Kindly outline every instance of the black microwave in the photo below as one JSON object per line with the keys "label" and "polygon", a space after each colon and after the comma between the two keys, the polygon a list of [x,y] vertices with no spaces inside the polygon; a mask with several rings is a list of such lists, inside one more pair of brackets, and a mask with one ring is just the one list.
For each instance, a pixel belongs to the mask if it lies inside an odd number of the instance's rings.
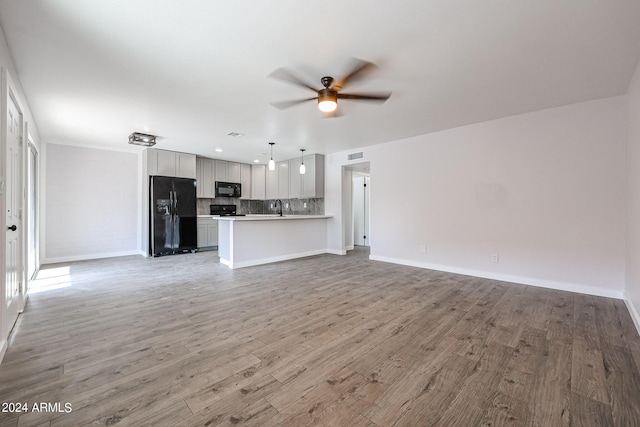
{"label": "black microwave", "polygon": [[241,197],[241,183],[232,183],[216,181],[215,184],[215,197]]}

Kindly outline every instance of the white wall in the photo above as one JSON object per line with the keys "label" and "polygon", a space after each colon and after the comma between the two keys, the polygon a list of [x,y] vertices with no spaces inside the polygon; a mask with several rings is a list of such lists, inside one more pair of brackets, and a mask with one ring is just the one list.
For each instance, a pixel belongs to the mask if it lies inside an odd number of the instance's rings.
{"label": "white wall", "polygon": [[[371,166],[371,244],[371,258],[418,266],[594,294],[621,297],[624,291],[625,211],[625,97],[616,97],[530,113],[364,148],[364,153]],[[337,215],[345,202],[339,194],[342,165],[348,164],[344,152],[327,156],[326,214]],[[341,217],[329,223],[328,245],[335,254],[344,250]],[[493,253],[499,254],[499,264],[490,262]],[[420,253],[422,243],[427,246],[427,254]]]}
{"label": "white wall", "polygon": [[627,210],[626,225],[627,229],[626,276],[626,287],[625,291],[627,303],[636,323],[636,327],[640,332],[640,64],[637,69],[627,94],[628,104],[627,129],[628,127],[627,164],[626,170],[627,174]]}
{"label": "white wall", "polygon": [[44,223],[45,231],[43,263],[133,254],[139,254],[139,201],[140,197],[139,170],[139,153],[125,152],[48,143],[46,147],[46,194]]}

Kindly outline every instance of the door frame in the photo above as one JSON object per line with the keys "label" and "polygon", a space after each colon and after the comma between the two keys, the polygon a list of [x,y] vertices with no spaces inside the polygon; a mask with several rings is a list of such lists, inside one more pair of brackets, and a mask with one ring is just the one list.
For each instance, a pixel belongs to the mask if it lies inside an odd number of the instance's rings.
{"label": "door frame", "polygon": [[[39,270],[40,264],[40,243],[39,239],[40,215],[40,153],[26,122],[25,127],[25,132],[27,144],[25,144],[23,168],[23,185],[25,189],[25,196],[23,205],[24,231],[23,238],[25,251],[23,251],[25,294],[27,298],[31,283]],[[30,247],[29,232],[32,225],[30,220],[32,211],[35,219],[32,232],[33,234],[35,247],[33,248],[35,252],[34,257],[33,273],[29,275],[30,268],[32,267],[29,262],[29,253]],[[33,199],[35,200],[34,207],[30,204],[31,196],[29,185],[31,168],[31,153],[34,153],[34,160]]]}
{"label": "door frame", "polygon": [[[2,84],[0,94],[1,101],[0,134],[0,209],[6,213],[6,195],[7,169],[6,165],[7,159],[7,140],[8,136],[7,119],[9,99],[12,99],[19,111],[21,119],[19,126],[21,134],[21,168],[24,162],[25,110],[16,89],[8,70],[2,67]],[[15,319],[8,319],[6,292],[6,235],[5,231],[7,226],[5,213],[0,218],[0,260],[0,362],[7,349],[9,336],[14,325]],[[18,312],[22,312],[26,301],[26,285],[24,279],[24,263],[23,250],[18,250],[19,264],[18,270],[23,284],[18,300]],[[16,186],[22,194],[21,208],[24,213],[24,169],[23,167]],[[19,234],[20,244],[24,246],[24,230]],[[21,221],[21,228],[24,221]]]}

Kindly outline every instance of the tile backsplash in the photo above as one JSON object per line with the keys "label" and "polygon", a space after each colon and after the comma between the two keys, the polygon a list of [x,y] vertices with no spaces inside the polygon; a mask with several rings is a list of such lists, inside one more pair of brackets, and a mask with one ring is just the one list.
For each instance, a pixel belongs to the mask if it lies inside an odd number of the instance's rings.
{"label": "tile backsplash", "polygon": [[[250,200],[231,198],[220,197],[212,199],[197,199],[197,215],[209,215],[209,204],[233,204],[237,206],[237,213],[244,214],[276,214],[277,210],[275,207],[275,199],[269,200]],[[281,199],[282,203],[282,210],[285,215],[324,215],[324,198],[309,198],[307,199]]]}

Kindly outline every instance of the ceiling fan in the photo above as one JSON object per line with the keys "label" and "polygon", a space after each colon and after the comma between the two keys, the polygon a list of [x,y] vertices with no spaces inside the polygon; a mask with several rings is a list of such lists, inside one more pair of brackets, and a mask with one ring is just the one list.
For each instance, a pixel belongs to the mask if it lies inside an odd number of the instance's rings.
{"label": "ceiling fan", "polygon": [[338,99],[343,99],[365,101],[370,101],[383,103],[391,96],[391,92],[361,94],[345,93],[339,92],[347,83],[362,79],[365,75],[378,67],[374,64],[370,62],[353,58],[353,63],[349,72],[341,80],[336,80],[330,76],[321,77],[322,89],[317,89],[302,80],[294,74],[284,68],[276,69],[269,77],[285,81],[295,85],[307,88],[315,92],[317,96],[296,100],[270,103],[275,107],[279,109],[285,109],[308,101],[317,100],[319,110],[325,113],[335,113],[331,115],[335,116]]}

